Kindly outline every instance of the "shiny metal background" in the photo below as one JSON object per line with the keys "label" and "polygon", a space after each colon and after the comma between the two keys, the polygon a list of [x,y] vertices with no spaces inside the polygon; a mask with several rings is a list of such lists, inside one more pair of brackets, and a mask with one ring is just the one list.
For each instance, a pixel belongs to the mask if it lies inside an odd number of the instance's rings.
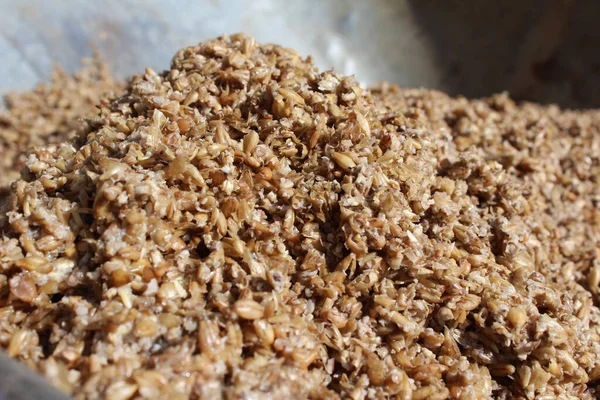
{"label": "shiny metal background", "polygon": [[595,26],[600,16],[600,6],[595,0],[505,0],[483,1],[441,0],[105,0],[92,1],[71,0],[0,0],[0,92],[30,88],[37,82],[47,78],[55,61],[72,71],[78,67],[80,58],[98,49],[119,77],[126,77],[149,66],[158,70],[167,68],[175,49],[226,33],[247,32],[262,42],[275,42],[298,50],[301,54],[312,55],[320,68],[333,68],[345,74],[354,74],[365,84],[386,80],[404,86],[422,86],[473,97],[509,89],[515,97],[572,106],[600,106],[600,53],[596,49],[600,34]]}

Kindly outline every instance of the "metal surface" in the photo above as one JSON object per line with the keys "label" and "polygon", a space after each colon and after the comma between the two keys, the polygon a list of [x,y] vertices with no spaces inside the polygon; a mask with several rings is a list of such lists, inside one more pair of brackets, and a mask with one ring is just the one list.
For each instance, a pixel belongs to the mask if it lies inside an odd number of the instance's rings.
{"label": "metal surface", "polygon": [[171,57],[177,49],[226,33],[245,32],[255,36],[259,42],[272,42],[291,47],[305,55],[313,55],[320,68],[333,68],[345,74],[357,74],[362,82],[369,83],[385,79],[403,84],[422,85],[435,81],[437,74],[429,50],[418,26],[412,19],[409,2],[403,1],[372,0],[368,2],[360,0],[294,0],[290,1],[270,0],[202,0],[150,0],[146,1],[122,0],[87,1],[73,0],[52,1],[40,0],[0,0],[0,51],[3,55],[3,61],[0,65],[0,92],[28,88],[41,79],[47,79],[53,63],[58,62],[69,70],[76,70],[82,56],[89,55],[96,46],[118,76],[124,77],[150,66],[158,70],[168,68]]}
{"label": "metal surface", "polygon": [[66,396],[60,393],[51,387],[39,376],[34,374],[25,367],[10,359],[0,351],[0,400],[67,400]]}
{"label": "metal surface", "polygon": [[74,72],[80,64],[80,58],[98,49],[119,77],[126,77],[149,66],[157,70],[166,69],[175,50],[224,33],[247,32],[262,42],[274,42],[294,48],[304,55],[312,55],[320,68],[333,68],[345,74],[355,74],[361,83],[368,84],[384,80],[410,87],[424,86],[471,97],[506,90],[518,98],[576,106],[600,106],[600,54],[596,49],[600,34],[595,25],[600,16],[600,7],[595,0],[503,0],[468,2],[460,0],[123,0],[84,1],[75,0],[0,0],[0,92],[30,88],[38,81],[47,79],[55,62]]}

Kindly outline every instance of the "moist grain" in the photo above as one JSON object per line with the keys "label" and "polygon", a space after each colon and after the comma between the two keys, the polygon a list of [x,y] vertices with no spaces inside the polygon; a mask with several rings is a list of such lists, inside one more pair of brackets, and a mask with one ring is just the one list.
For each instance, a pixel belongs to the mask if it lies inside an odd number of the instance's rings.
{"label": "moist grain", "polygon": [[318,71],[292,49],[258,44],[250,37],[234,34],[184,49],[175,54],[169,71],[158,73],[150,69],[131,80],[120,99],[100,103],[100,115],[90,120],[78,139],[50,145],[29,154],[23,176],[12,187],[1,224],[0,259],[0,346],[75,398],[339,398],[368,399],[596,398],[600,379],[598,287],[598,115],[594,112],[568,112],[532,105],[518,106],[502,95],[485,100],[452,99],[436,92],[405,90],[385,86],[365,91],[350,77]]}
{"label": "moist grain", "polygon": [[0,197],[6,196],[11,183],[19,178],[21,170],[25,165],[27,156],[32,148],[52,143],[61,143],[72,137],[81,126],[81,119],[95,117],[98,112],[97,104],[105,97],[114,97],[114,93],[121,91],[125,85],[113,78],[107,66],[97,55],[92,58],[82,60],[83,66],[76,74],[70,75],[59,67],[54,70],[51,83],[41,83],[31,91],[19,93],[11,93],[4,96],[4,104],[0,108]]}

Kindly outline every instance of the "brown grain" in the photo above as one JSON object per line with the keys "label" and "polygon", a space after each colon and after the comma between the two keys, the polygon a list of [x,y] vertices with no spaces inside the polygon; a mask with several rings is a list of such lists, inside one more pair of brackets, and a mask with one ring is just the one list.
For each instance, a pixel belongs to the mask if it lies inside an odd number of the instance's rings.
{"label": "brown grain", "polygon": [[[60,68],[56,68],[52,75],[52,83],[41,83],[29,92],[6,94],[3,99],[5,107],[0,107],[0,196],[5,196],[11,183],[18,178],[30,151],[35,147],[52,143],[60,143],[74,136],[78,130],[85,129],[83,119],[96,116],[99,112],[97,104],[105,97],[121,91],[124,85],[114,80],[107,67],[97,56],[91,59],[84,59],[82,68],[75,75],[70,75]],[[65,183],[61,180],[43,179],[39,180],[47,191],[56,190]],[[36,173],[51,166],[41,160],[31,166],[31,171]]]}
{"label": "brown grain", "polygon": [[453,99],[435,92],[381,87],[364,91],[352,78],[318,70],[294,51],[233,34],[178,51],[168,72],[149,70],[133,78],[120,99],[100,103],[100,115],[90,120],[84,137],[32,151],[26,161],[24,174],[14,185],[1,222],[0,261],[0,345],[50,379],[58,387],[76,398],[335,398],[376,399],[595,398],[598,394],[600,339],[598,300],[600,124],[597,112],[563,112],[554,107],[516,105],[503,95],[484,100]]}

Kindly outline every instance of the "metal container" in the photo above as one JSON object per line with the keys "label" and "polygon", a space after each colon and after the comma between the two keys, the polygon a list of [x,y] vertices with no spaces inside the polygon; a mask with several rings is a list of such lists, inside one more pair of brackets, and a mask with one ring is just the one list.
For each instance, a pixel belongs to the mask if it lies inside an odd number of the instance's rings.
{"label": "metal container", "polygon": [[600,8],[594,0],[503,0],[472,2],[457,0],[187,0],[108,0],[88,2],[76,0],[0,0],[0,51],[3,56],[0,65],[0,93],[30,88],[38,81],[47,79],[54,63],[58,63],[72,72],[78,68],[81,57],[89,55],[97,48],[118,76],[124,78],[149,66],[157,70],[168,68],[170,59],[176,49],[225,33],[246,32],[262,42],[274,42],[296,49],[302,54],[314,56],[316,64],[323,69],[334,68],[343,74],[353,74],[366,85],[384,80],[410,87],[421,86],[473,97],[506,90],[517,98],[577,107],[600,106],[600,54],[596,49],[600,33],[594,26],[600,15]]}

